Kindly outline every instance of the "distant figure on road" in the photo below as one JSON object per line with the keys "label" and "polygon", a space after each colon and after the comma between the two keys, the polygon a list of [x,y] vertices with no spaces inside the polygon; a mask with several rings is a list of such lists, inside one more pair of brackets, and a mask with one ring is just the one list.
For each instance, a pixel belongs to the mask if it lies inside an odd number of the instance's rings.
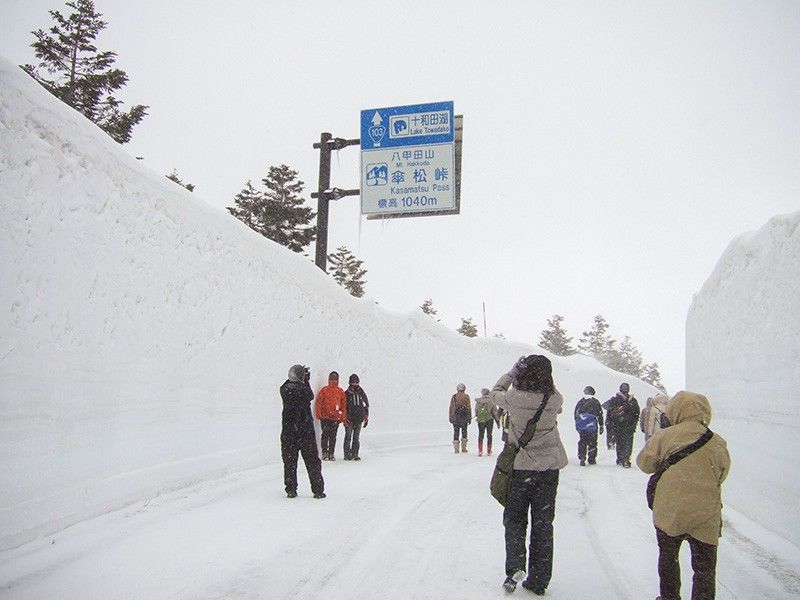
{"label": "distant figure on road", "polygon": [[[722,525],[721,510],[721,486],[730,471],[730,458],[725,440],[708,429],[711,418],[711,406],[706,396],[682,390],[670,400],[666,408],[666,417],[672,425],[653,434],[637,457],[636,463],[643,472],[652,473],[664,469],[655,489],[652,507],[659,553],[658,564],[661,600],[679,600],[681,587],[679,556],[680,546],[684,540],[688,541],[691,552],[691,563],[694,572],[691,599],[696,600],[713,600],[715,596],[715,581],[717,550]],[[684,458],[674,461],[681,450]],[[666,462],[669,457],[673,458],[672,465]]]}
{"label": "distant figure on road", "polygon": [[[545,356],[531,355],[520,358],[508,374],[502,376],[495,385],[491,395],[498,407],[503,409],[509,416],[508,443],[517,445],[528,424],[539,408],[544,404],[533,437],[516,455],[506,504],[503,514],[506,553],[504,590],[514,592],[518,581],[524,579],[522,586],[537,595],[543,595],[551,579],[554,543],[553,528],[556,495],[559,479],[559,471],[569,463],[557,427],[557,416],[562,410],[563,398],[554,386],[551,363]],[[526,559],[526,543],[528,536],[528,514],[531,518],[529,552]]]}
{"label": "distant figure on road", "polygon": [[451,398],[449,409],[449,420],[454,429],[453,440],[453,444],[455,453],[459,453],[459,432],[461,436],[461,452],[467,453],[467,428],[472,418],[470,398],[465,392],[465,386],[462,382],[457,385],[457,392]]}
{"label": "distant figure on road", "polygon": [[359,455],[360,445],[360,434],[362,427],[367,427],[369,414],[369,400],[364,390],[360,386],[360,380],[358,375],[354,373],[349,376],[349,386],[345,392],[347,405],[346,410],[347,419],[345,423],[344,460],[361,460]]}
{"label": "distant figure on road", "polygon": [[585,386],[584,395],[577,403],[574,410],[575,427],[579,434],[578,449],[578,456],[581,466],[585,466],[588,452],[588,465],[596,465],[598,431],[602,435],[604,426],[603,412],[599,400],[594,397],[595,391],[592,386]]}
{"label": "distant figure on road", "polygon": [[326,498],[320,458],[318,452],[310,404],[315,396],[309,384],[310,372],[306,367],[296,364],[289,369],[288,378],[280,388],[280,393],[283,405],[282,414],[281,451],[284,470],[285,491],[288,498],[295,498],[297,494],[297,474],[298,452],[301,454],[307,470],[312,492],[315,498]]}
{"label": "distant figure on road", "polygon": [[318,391],[315,406],[316,417],[320,419],[321,431],[322,460],[334,461],[336,441],[339,424],[346,421],[346,398],[344,392],[338,385],[339,375],[335,370],[329,374],[329,383]]}
{"label": "distant figure on road", "polygon": [[484,434],[486,435],[487,445],[487,455],[492,455],[492,436],[494,423],[499,419],[498,410],[492,399],[489,395],[490,391],[486,388],[483,388],[480,397],[475,400],[475,415],[478,427],[478,456],[483,456],[483,444]]}
{"label": "distant figure on road", "polygon": [[622,383],[619,388],[619,392],[607,402],[607,416],[606,421],[607,427],[613,426],[616,440],[617,465],[630,468],[634,434],[638,423],[640,411],[639,404],[635,397],[629,394],[630,388],[628,383]]}
{"label": "distant figure on road", "polygon": [[646,442],[656,432],[662,429],[661,423],[663,415],[665,418],[665,412],[669,399],[665,394],[658,394],[653,397],[648,398],[645,408],[642,411],[640,417],[640,430],[644,433]]}

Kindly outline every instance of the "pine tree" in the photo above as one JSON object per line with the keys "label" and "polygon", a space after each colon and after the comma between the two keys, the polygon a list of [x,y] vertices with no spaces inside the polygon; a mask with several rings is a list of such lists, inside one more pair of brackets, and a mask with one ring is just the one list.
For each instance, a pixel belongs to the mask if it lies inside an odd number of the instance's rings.
{"label": "pine tree", "polygon": [[[146,116],[148,105],[134,105],[127,113],[120,110],[122,103],[111,94],[127,84],[128,77],[124,70],[112,67],[118,54],[110,51],[99,52],[94,44],[95,37],[108,25],[95,10],[92,0],[76,0],[65,4],[74,11],[66,18],[58,11],[48,11],[55,23],[47,32],[40,29],[32,32],[37,40],[31,44],[40,63],[36,66],[26,64],[21,67],[51,93],[86,116],[119,143],[130,142],[132,128]],[[42,70],[46,72],[49,78],[42,74]]]}
{"label": "pine tree", "polygon": [[304,204],[304,200],[301,196],[305,184],[297,179],[297,172],[284,165],[278,167],[270,166],[268,175],[262,181],[267,191],[258,191],[249,180],[234,200],[235,206],[226,209],[235,217],[266,237],[297,252],[301,252],[316,238],[316,227],[310,224],[315,215],[312,209]]}
{"label": "pine tree", "polygon": [[435,316],[439,313],[433,306],[432,299],[429,298],[424,301],[420,308],[426,314],[438,321],[440,320]]}
{"label": "pine tree", "polygon": [[573,337],[567,337],[566,331],[561,324],[565,317],[557,314],[547,321],[548,328],[542,331],[540,340],[538,346],[559,356],[567,356],[575,353],[576,351],[572,345]]}
{"label": "pine tree", "polygon": [[622,369],[616,369],[634,376],[638,378],[641,374],[643,361],[642,354],[631,341],[629,336],[625,336],[620,344],[619,349],[622,365]]}
{"label": "pine tree", "polygon": [[666,394],[666,389],[660,380],[661,375],[659,369],[658,364],[654,362],[643,366],[641,379],[646,382],[652,385]]}
{"label": "pine tree", "polygon": [[471,318],[462,318],[461,326],[457,330],[457,332],[467,337],[473,338],[477,337],[478,333],[477,328]]}
{"label": "pine tree", "polygon": [[347,289],[350,294],[356,297],[361,297],[365,294],[363,277],[368,272],[360,267],[364,261],[356,259],[347,247],[341,246],[335,252],[328,255],[328,272],[339,284]]}
{"label": "pine tree", "polygon": [[192,193],[195,188],[194,184],[190,183],[185,183],[178,177],[176,169],[173,169],[172,173],[166,175],[166,179],[167,178],[183,187]]}
{"label": "pine tree", "polygon": [[594,357],[603,362],[608,358],[614,348],[615,342],[608,334],[609,325],[601,315],[596,315],[591,329],[582,333],[579,343],[579,350]]}

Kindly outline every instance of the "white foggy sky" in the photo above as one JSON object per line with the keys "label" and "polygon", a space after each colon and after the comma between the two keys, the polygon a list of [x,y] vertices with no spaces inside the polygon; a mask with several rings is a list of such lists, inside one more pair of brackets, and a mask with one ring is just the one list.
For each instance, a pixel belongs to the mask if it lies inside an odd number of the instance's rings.
{"label": "white foggy sky", "polygon": [[[431,297],[445,326],[455,328],[468,315],[482,328],[481,303],[486,302],[489,333],[536,344],[547,318],[559,312],[575,342],[597,313],[606,316],[616,339],[629,335],[648,361],[660,363],[663,381],[672,393],[684,384],[684,326],[688,306],[729,242],[738,234],[761,227],[771,216],[800,208],[800,3],[792,2],[244,2],[97,0],[96,7],[110,24],[96,40],[100,50],[114,50],[131,80],[118,96],[128,104],[150,104],[149,114],[125,147],[161,174],[177,168],[180,177],[197,185],[196,193],[218,207],[227,207],[248,179],[259,182],[270,166],[285,163],[299,172],[308,199],[317,186],[318,152],[311,147],[323,130],[345,138],[357,138],[360,109],[449,100],[465,118],[461,216],[378,221],[360,220],[357,196],[331,203],[329,251],[344,243],[366,262],[368,295],[387,308],[409,311]],[[16,63],[34,62],[31,30],[50,27],[49,9],[68,11],[62,1],[0,0],[0,53]],[[332,186],[358,187],[358,149],[349,147],[333,157]]]}

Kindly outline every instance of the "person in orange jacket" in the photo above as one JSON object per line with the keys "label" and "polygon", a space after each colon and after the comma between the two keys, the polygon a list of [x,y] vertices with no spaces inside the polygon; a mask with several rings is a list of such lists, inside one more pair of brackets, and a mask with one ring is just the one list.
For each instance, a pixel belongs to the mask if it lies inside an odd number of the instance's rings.
{"label": "person in orange jacket", "polygon": [[334,456],[338,426],[346,420],[346,397],[344,391],[339,386],[339,375],[336,371],[331,371],[328,385],[321,388],[317,394],[315,404],[315,416],[321,421],[321,436],[322,460],[335,461]]}

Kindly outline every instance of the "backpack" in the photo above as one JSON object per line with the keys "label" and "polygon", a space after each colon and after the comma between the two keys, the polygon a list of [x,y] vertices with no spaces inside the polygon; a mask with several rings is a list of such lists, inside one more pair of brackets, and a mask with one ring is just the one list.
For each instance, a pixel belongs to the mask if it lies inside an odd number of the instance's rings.
{"label": "backpack", "polygon": [[584,432],[588,433],[597,431],[598,425],[597,416],[591,413],[579,413],[575,415],[575,427],[578,432]]}
{"label": "backpack", "polygon": [[478,422],[484,423],[488,421],[492,418],[489,410],[485,404],[480,404],[478,410],[476,417]]}

